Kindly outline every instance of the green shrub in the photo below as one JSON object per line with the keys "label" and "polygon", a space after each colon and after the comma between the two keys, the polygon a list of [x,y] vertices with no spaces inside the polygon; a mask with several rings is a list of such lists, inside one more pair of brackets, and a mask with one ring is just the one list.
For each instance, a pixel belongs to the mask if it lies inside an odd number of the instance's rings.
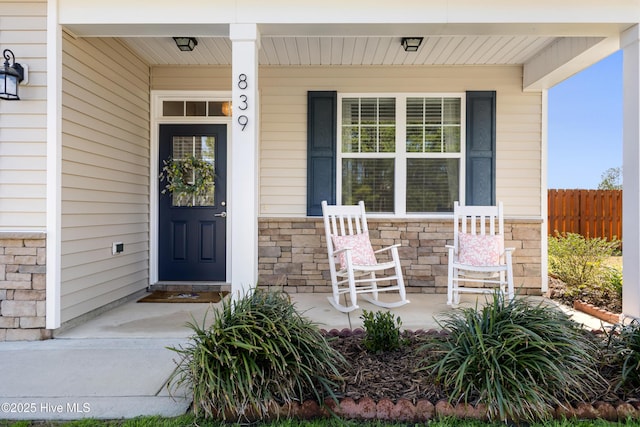
{"label": "green shrub", "polygon": [[606,295],[610,295],[620,300],[622,297],[623,275],[621,267],[611,266],[604,266],[604,279],[602,283],[603,293]]}
{"label": "green shrub", "polygon": [[549,273],[561,280],[567,285],[569,296],[577,296],[584,287],[599,286],[606,278],[605,261],[617,251],[620,242],[616,239],[609,241],[599,238],[585,238],[579,234],[571,233],[560,234],[556,232],[556,236],[550,236],[548,240],[548,267]]}
{"label": "green shrub", "polygon": [[365,331],[365,335],[363,340],[363,344],[368,351],[375,353],[387,351],[393,351],[401,347],[400,327],[402,323],[399,316],[394,318],[392,313],[388,311],[384,312],[379,311],[375,312],[363,310],[362,318]]}
{"label": "green shrub", "polygon": [[339,373],[345,361],[341,355],[331,348],[317,326],[299,314],[286,295],[280,293],[257,291],[236,301],[226,300],[220,309],[214,311],[213,323],[208,327],[194,323],[186,324],[194,333],[188,345],[170,349],[182,356],[176,371],[169,381],[171,391],[182,386],[188,386],[193,394],[195,414],[207,417],[244,419],[263,418],[269,413],[269,406],[274,402],[281,404],[298,401],[311,394],[321,403],[326,395],[333,397],[333,390],[339,378]]}
{"label": "green shrub", "polygon": [[615,390],[624,390],[634,396],[640,391],[640,324],[637,320],[633,320],[629,325],[622,325],[618,324],[613,326],[608,333],[607,347],[608,353],[604,358],[610,368],[613,372],[612,376]]}
{"label": "green shrub", "polygon": [[597,345],[585,336],[584,332],[561,311],[553,306],[540,304],[535,305],[520,297],[506,303],[501,295],[496,293],[492,302],[481,309],[470,308],[457,310],[448,313],[440,324],[448,333],[445,337],[433,338],[424,349],[437,352],[434,361],[425,361],[426,366],[449,394],[451,402],[484,403],[492,420],[532,420],[548,418],[552,407],[572,401],[581,401],[596,389],[600,378],[596,365]]}

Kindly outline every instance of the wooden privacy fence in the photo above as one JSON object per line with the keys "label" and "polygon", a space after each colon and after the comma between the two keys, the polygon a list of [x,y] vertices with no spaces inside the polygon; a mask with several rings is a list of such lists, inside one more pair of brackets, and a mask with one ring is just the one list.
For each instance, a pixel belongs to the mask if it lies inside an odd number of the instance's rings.
{"label": "wooden privacy fence", "polygon": [[548,230],[550,235],[555,235],[556,231],[563,233],[576,233],[588,238],[604,238],[608,240],[615,238],[622,241],[622,190],[548,190]]}

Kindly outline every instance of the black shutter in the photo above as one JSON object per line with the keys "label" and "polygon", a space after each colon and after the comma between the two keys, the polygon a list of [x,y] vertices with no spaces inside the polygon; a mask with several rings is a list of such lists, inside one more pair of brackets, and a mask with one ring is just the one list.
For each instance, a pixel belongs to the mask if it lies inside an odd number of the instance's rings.
{"label": "black shutter", "polygon": [[495,194],[496,146],[496,91],[473,91],[467,92],[466,103],[466,205],[495,205]]}
{"label": "black shutter", "polygon": [[309,91],[308,95],[307,132],[307,216],[322,216],[321,202],[326,199],[329,204],[336,204],[336,161],[337,109],[337,91]]}

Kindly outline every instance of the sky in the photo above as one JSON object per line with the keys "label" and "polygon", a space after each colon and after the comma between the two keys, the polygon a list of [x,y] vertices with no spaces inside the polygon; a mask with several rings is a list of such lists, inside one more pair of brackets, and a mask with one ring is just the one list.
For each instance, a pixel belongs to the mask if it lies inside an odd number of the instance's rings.
{"label": "sky", "polygon": [[548,93],[548,112],[549,118],[548,141],[548,189],[596,189],[602,178],[603,173],[609,168],[622,167],[622,52],[619,51],[551,88]]}

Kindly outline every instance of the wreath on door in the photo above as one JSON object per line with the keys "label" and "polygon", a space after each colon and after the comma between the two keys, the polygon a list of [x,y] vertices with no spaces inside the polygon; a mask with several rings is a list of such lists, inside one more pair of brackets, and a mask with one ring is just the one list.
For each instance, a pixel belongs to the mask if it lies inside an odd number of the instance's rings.
{"label": "wreath on door", "polygon": [[183,159],[175,159],[171,158],[163,161],[164,166],[159,177],[161,181],[167,182],[161,193],[164,194],[168,192],[172,194],[183,194],[191,196],[203,196],[207,194],[214,185],[215,175],[215,170],[213,164],[202,159],[197,158],[194,156],[189,156]]}

